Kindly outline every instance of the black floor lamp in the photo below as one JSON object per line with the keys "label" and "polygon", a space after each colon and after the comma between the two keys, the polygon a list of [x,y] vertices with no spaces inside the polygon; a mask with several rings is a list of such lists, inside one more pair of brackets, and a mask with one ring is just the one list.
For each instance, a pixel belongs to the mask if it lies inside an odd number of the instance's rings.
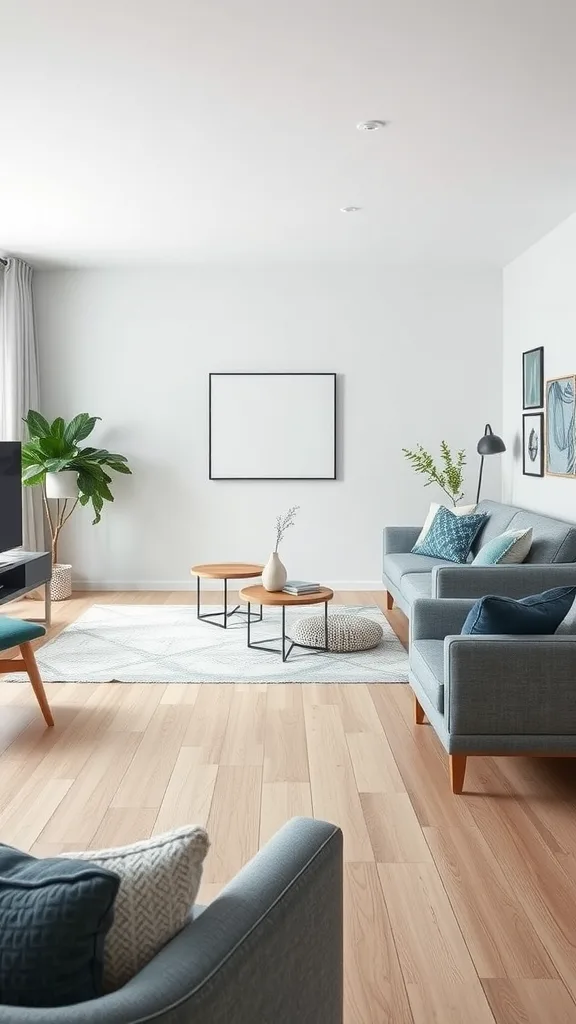
{"label": "black floor lamp", "polygon": [[477,452],[481,455],[476,502],[477,504],[480,499],[480,495],[483,471],[484,457],[488,455],[500,454],[506,451],[506,447],[501,437],[493,433],[490,424],[486,424],[484,434],[480,439],[477,445]]}

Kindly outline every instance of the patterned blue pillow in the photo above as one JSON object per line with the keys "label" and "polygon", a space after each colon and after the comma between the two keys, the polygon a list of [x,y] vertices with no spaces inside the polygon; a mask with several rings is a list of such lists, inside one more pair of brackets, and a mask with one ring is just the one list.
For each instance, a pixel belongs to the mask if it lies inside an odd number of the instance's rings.
{"label": "patterned blue pillow", "polygon": [[105,937],[112,923],[114,903],[120,882],[118,875],[92,863],[70,859],[39,859],[0,843],[0,1005],[35,1007],[67,1006],[103,995],[103,966]]}
{"label": "patterned blue pillow", "polygon": [[459,517],[441,505],[433,521],[429,531],[421,544],[416,544],[412,550],[415,553],[440,558],[458,563],[466,563],[474,538],[487,518],[487,513],[472,514]]}

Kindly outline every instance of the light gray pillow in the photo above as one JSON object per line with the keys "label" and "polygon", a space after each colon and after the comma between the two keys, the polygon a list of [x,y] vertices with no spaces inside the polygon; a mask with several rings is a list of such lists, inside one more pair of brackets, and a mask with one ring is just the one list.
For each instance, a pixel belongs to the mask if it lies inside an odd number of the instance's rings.
{"label": "light gray pillow", "polygon": [[186,826],[124,847],[102,850],[60,854],[64,857],[89,861],[120,876],[120,886],[114,905],[114,920],[106,940],[104,955],[104,989],[109,992],[122,986],[149,962],[164,945],[184,927],[197,895],[202,875],[202,865],[209,848],[208,834],[200,826]]}

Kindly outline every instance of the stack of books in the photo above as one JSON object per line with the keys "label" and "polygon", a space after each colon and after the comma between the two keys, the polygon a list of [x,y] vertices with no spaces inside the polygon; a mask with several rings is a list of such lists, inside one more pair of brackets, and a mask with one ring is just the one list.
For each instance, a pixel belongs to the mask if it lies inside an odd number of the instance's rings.
{"label": "stack of books", "polygon": [[322,589],[318,583],[296,580],[297,581],[288,580],[283,588],[283,592],[295,596],[301,596],[318,592]]}

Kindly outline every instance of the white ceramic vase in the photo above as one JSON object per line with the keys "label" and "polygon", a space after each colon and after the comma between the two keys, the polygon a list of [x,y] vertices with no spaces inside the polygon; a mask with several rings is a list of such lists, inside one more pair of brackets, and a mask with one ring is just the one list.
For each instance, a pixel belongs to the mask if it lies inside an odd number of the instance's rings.
{"label": "white ceramic vase", "polygon": [[262,584],[266,590],[272,592],[281,591],[286,583],[287,577],[286,569],[281,561],[277,552],[273,552],[270,557],[262,573]]}
{"label": "white ceramic vase", "polygon": [[77,473],[73,471],[60,471],[62,472],[46,473],[46,497],[52,499],[57,499],[76,498],[78,494]]}

